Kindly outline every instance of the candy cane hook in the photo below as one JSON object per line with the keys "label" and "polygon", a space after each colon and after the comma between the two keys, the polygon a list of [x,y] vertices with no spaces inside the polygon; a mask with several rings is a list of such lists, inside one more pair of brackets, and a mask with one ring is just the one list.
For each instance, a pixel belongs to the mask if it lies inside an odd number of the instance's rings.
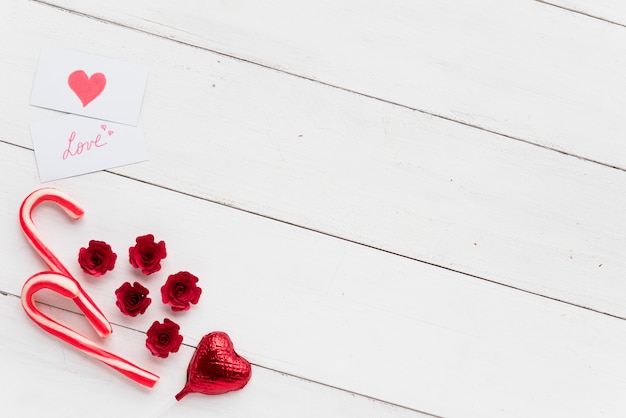
{"label": "candy cane hook", "polygon": [[62,208],[68,216],[74,219],[78,219],[83,216],[84,211],[65,194],[54,188],[43,188],[34,191],[26,197],[21,206],[20,211],[20,224],[27,239],[53,272],[54,271],[72,277],[71,274],[43,242],[39,235],[39,232],[32,219],[32,215],[33,209],[43,202],[48,201],[54,202]]}
{"label": "candy cane hook", "polygon": [[[160,378],[148,371],[141,368],[110,352],[103,349],[81,334],[52,319],[37,309],[34,299],[34,294],[38,291],[44,289],[51,290],[61,295],[72,299],[94,326],[94,320],[97,320],[99,311],[75,279],[55,272],[41,272],[35,274],[25,282],[21,293],[22,304],[28,316],[43,329],[116,370],[138,383],[147,387],[152,388]],[[103,330],[95,327],[100,335]]]}

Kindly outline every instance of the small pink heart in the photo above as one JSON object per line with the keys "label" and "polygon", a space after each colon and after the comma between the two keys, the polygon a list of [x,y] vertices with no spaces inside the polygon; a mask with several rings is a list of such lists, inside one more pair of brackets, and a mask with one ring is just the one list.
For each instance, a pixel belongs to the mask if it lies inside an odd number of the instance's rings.
{"label": "small pink heart", "polygon": [[103,125],[100,125],[101,129],[105,131],[106,131],[107,126],[105,124],[101,124]]}
{"label": "small pink heart", "polygon": [[202,338],[190,362],[187,372],[187,382],[184,388],[174,397],[179,401],[189,393],[197,392],[209,395],[215,395],[242,389],[249,382],[251,375],[251,365],[247,360],[236,353],[232,342],[227,334],[223,332],[212,332]]}
{"label": "small pink heart", "polygon": [[104,74],[100,73],[95,73],[89,78],[83,70],[76,70],[69,75],[68,80],[68,85],[78,97],[82,103],[83,107],[85,107],[92,101],[101,94],[105,87],[106,83],[106,78]]}
{"label": "small pink heart", "polygon": [[109,136],[111,136],[114,132],[115,131],[109,130],[108,133]]}

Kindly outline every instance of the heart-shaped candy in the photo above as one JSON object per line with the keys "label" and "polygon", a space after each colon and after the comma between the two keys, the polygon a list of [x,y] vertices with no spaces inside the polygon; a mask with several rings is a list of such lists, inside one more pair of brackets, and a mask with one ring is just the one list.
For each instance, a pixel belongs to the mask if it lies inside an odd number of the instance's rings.
{"label": "heart-shaped candy", "polygon": [[101,94],[105,87],[106,83],[106,78],[104,74],[100,73],[96,73],[89,77],[87,75],[83,70],[76,70],[69,75],[68,80],[68,85],[78,97],[84,108],[92,101]]}
{"label": "heart-shaped candy", "polygon": [[249,362],[235,352],[232,342],[227,334],[223,332],[211,332],[202,338],[190,362],[187,372],[187,382],[184,388],[175,396],[178,401],[188,394],[195,392],[211,395],[221,394],[242,389],[249,382],[251,375],[251,366]]}

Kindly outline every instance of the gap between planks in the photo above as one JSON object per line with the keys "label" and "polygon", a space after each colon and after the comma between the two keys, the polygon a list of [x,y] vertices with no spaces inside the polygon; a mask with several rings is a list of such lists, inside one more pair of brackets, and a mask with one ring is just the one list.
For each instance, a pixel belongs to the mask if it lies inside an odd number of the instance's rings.
{"label": "gap between planks", "polygon": [[[626,172],[626,168],[620,167],[545,145],[526,139],[483,127],[479,125],[462,121],[437,113],[399,103],[391,100],[385,99],[310,77],[237,56],[197,45],[192,43],[174,39],[156,34],[152,32],[100,17],[93,16],[83,12],[48,3],[44,0],[29,0],[36,3],[79,16],[124,28],[156,37],[232,59],[281,73],[304,80],[349,93],[433,117],[485,132],[497,135],[503,138],[513,140],[562,154],[591,163]],[[540,3],[583,15],[592,18],[623,26],[617,23],[560,6],[541,0],[534,0]]]}
{"label": "gap between planks", "polygon": [[533,0],[539,3],[549,6],[555,7],[559,9],[584,16],[589,18],[598,20],[607,23],[626,28],[626,25],[621,23],[588,13],[583,11],[570,8],[544,0]]}

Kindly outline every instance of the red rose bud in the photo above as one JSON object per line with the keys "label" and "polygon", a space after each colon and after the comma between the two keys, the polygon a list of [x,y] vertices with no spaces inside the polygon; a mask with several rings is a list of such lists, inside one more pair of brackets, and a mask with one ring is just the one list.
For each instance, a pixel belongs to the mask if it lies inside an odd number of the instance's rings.
{"label": "red rose bud", "polygon": [[117,256],[106,242],[100,241],[90,240],[88,248],[82,248],[79,250],[78,261],[84,272],[93,276],[98,277],[104,275],[108,270],[113,270],[117,257]]}
{"label": "red rose bud", "polygon": [[140,314],[143,314],[151,303],[151,298],[147,297],[149,290],[137,282],[132,285],[128,282],[124,282],[115,292],[117,298],[116,305],[124,315],[134,317]]}
{"label": "red rose bud", "polygon": [[146,346],[154,356],[157,356],[163,358],[167,358],[170,352],[173,353],[177,352],[183,340],[183,336],[179,334],[180,326],[167,318],[165,318],[162,324],[157,321],[154,322],[147,332]]}
{"label": "red rose bud", "polygon": [[197,304],[198,301],[203,290],[197,286],[198,278],[190,273],[185,271],[180,272],[169,276],[166,282],[161,288],[162,302],[170,305],[173,311],[184,311],[190,309],[190,304]]}
{"label": "red rose bud", "polygon": [[160,261],[166,257],[166,248],[164,240],[156,243],[152,234],[148,234],[148,235],[137,237],[135,246],[129,248],[129,260],[131,265],[135,268],[140,268],[143,274],[149,275],[160,270],[161,268]]}

